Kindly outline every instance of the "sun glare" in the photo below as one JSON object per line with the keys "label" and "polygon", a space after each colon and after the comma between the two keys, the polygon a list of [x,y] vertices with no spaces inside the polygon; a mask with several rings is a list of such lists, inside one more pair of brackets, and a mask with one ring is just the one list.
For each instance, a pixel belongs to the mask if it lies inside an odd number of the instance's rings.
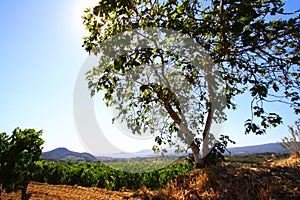
{"label": "sun glare", "polygon": [[85,28],[83,24],[83,19],[80,17],[84,15],[84,10],[87,8],[97,5],[98,1],[99,0],[74,0],[74,4],[72,11],[72,22],[73,30],[82,37],[83,36],[88,34],[88,32]]}

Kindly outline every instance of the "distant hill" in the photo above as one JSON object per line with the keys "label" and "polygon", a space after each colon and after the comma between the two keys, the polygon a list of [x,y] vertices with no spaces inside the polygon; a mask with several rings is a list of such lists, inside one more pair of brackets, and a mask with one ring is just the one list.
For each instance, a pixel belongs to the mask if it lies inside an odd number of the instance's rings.
{"label": "distant hill", "polygon": [[67,161],[76,162],[96,162],[97,160],[94,156],[88,153],[80,153],[71,151],[65,148],[58,148],[47,152],[43,152],[42,154],[42,158],[45,160],[50,161],[62,161],[69,162]]}
{"label": "distant hill", "polygon": [[[154,154],[152,150],[148,149],[142,150],[138,152],[134,153],[114,153],[109,155],[103,156],[94,156],[88,153],[80,153],[71,151],[65,148],[58,148],[51,151],[46,152],[42,153],[42,158],[48,161],[57,161],[86,162],[109,161],[125,161],[131,158],[143,158],[160,156],[160,154]],[[243,155],[257,153],[273,152],[274,153],[288,153],[288,151],[279,144],[281,143],[271,143],[267,144],[257,145],[252,146],[236,147],[228,148],[232,155]],[[170,153],[170,155],[175,156],[181,156],[174,153]]]}
{"label": "distant hill", "polygon": [[241,154],[245,154],[262,153],[268,152],[281,153],[288,153],[288,150],[287,150],[280,145],[280,143],[271,143],[267,144],[257,145],[250,146],[238,147],[228,148],[231,153],[231,154],[236,155]]}

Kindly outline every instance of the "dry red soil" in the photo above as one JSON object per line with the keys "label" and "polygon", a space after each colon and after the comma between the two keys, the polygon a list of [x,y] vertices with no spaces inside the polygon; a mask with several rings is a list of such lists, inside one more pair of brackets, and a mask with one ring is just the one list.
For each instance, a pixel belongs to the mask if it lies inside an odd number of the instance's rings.
{"label": "dry red soil", "polygon": [[[88,188],[77,186],[57,185],[53,185],[33,182],[29,184],[27,191],[28,199],[33,200],[87,200],[104,199],[102,200],[123,199],[129,199],[135,192],[121,192],[107,191],[106,189],[94,188]],[[18,193],[2,194],[1,200],[9,200],[20,199],[21,192],[16,192]]]}

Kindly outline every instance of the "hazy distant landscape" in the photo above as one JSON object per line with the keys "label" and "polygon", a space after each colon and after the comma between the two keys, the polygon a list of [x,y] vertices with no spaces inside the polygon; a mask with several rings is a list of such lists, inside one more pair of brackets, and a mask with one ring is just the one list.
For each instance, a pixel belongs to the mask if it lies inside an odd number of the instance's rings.
{"label": "hazy distant landscape", "polygon": [[[69,150],[65,148],[59,148],[42,153],[42,158],[48,161],[64,161],[83,162],[112,161],[127,161],[128,159],[137,158],[160,157],[160,154],[154,154],[152,150],[142,150],[138,152],[132,153],[116,153],[104,156],[94,156],[88,153],[80,153]],[[280,154],[284,153],[288,153],[288,150],[284,148],[278,143],[271,143],[267,144],[257,145],[252,146],[238,147],[228,148],[232,155],[243,155],[259,153],[267,153],[265,152]],[[170,156],[185,156],[186,154],[179,155],[174,153],[167,155]],[[228,151],[225,155],[229,155]]]}

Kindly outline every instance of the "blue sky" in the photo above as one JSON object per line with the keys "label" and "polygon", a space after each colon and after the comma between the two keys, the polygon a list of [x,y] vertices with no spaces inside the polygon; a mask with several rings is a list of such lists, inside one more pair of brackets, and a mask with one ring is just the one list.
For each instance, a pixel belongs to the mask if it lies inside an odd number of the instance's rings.
{"label": "blue sky", "polygon": [[[15,127],[44,129],[43,138],[45,140],[44,151],[50,150],[57,147],[65,147],[77,151],[87,151],[82,144],[74,123],[73,110],[73,92],[77,75],[88,55],[81,46],[83,42],[84,30],[81,18],[84,8],[90,5],[94,5],[96,1],[70,0],[1,0],[0,5],[0,22],[1,26],[0,41],[0,131],[10,133]],[[292,124],[296,118],[287,106],[275,105],[285,118],[284,124],[262,136],[244,135],[244,122],[249,116],[250,106],[245,95],[237,99],[239,103],[237,111],[229,112],[229,120],[225,123],[223,131],[229,135],[237,142],[236,146],[259,144],[279,141],[288,134],[287,125]],[[130,142],[118,141],[123,144],[127,151],[134,151],[147,148],[145,144],[137,145]],[[300,2],[295,0],[289,0],[289,7],[300,7]],[[97,114],[99,121],[108,119],[100,115],[103,111]],[[101,106],[102,102],[98,102],[95,107],[96,109]]]}

